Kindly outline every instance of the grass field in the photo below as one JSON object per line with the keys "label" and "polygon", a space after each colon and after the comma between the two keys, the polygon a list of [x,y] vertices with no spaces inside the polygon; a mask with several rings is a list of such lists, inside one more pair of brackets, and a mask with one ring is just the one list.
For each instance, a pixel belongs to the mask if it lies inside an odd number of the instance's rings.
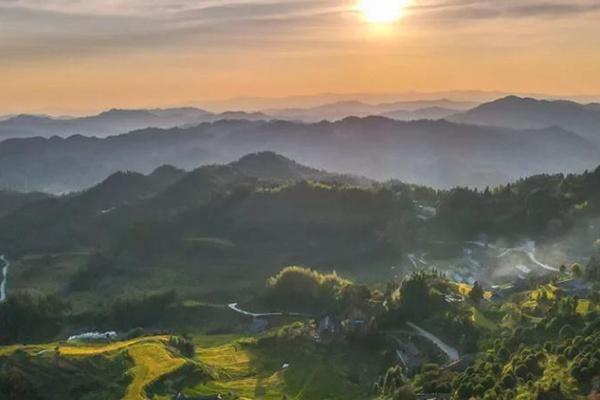
{"label": "grass field", "polygon": [[231,392],[244,399],[281,399],[283,394],[282,385],[282,371],[277,371],[270,374],[256,371],[252,364],[251,353],[235,342],[197,350],[197,357],[216,373],[217,379],[201,384],[187,390],[185,394],[194,395],[206,395]]}
{"label": "grass field", "polygon": [[207,395],[233,393],[243,399],[281,400],[285,395],[287,399],[305,400],[317,399],[324,400],[363,400],[371,398],[370,385],[381,371],[380,359],[376,351],[345,345],[324,347],[307,338],[272,340],[265,344],[252,338],[229,335],[221,336],[204,336],[196,338],[197,359],[219,378],[185,389],[184,393],[191,395]]}
{"label": "grass field", "polygon": [[[99,357],[112,357],[119,354],[124,354],[131,360],[132,366],[125,372],[130,378],[130,382],[127,386],[123,400],[147,400],[146,388],[160,378],[171,373],[186,364],[189,360],[175,354],[170,349],[167,344],[169,336],[153,336],[105,344],[65,344],[53,343],[44,345],[28,346],[8,346],[0,349],[0,356],[10,356],[20,351],[25,353],[32,358],[30,365],[34,366],[36,362],[48,359],[48,363],[70,363],[70,360],[93,360]],[[58,346],[60,357],[56,358],[55,350]]]}
{"label": "grass field", "polygon": [[166,343],[169,336],[156,336],[154,337],[136,339],[97,346],[91,345],[77,346],[64,346],[60,347],[60,353],[64,356],[89,356],[97,354],[121,351],[125,349],[135,365],[128,372],[131,376],[132,380],[127,389],[123,400],[143,400],[147,399],[145,391],[148,386],[161,377],[171,373],[186,364],[186,359],[175,355],[167,348]]}
{"label": "grass field", "polygon": [[162,376],[171,373],[184,365],[186,362],[183,358],[174,356],[171,352],[167,350],[163,344],[159,342],[146,342],[131,346],[128,350],[129,355],[133,360],[135,365],[129,372],[133,378],[132,382],[128,387],[125,396],[123,400],[146,400],[145,391],[146,387]]}
{"label": "grass field", "polygon": [[[183,357],[168,345],[169,336],[153,336],[102,344],[78,343],[55,343],[27,346],[9,346],[0,348],[0,363],[3,358],[14,357],[23,361],[23,370],[36,377],[36,363],[43,362],[51,370],[53,364],[67,366],[74,362],[85,365],[95,360],[120,358],[127,361],[122,374],[126,379],[121,385],[119,398],[105,395],[104,399],[145,400],[158,400],[169,399],[175,387],[188,395],[232,394],[242,399],[280,400],[286,395],[288,399],[305,400],[365,400],[371,397],[370,385],[382,371],[381,359],[376,350],[350,345],[323,346],[304,336],[283,337],[270,333],[265,337],[278,339],[262,342],[259,338],[245,335],[205,335],[195,337],[196,355],[191,359]],[[90,376],[100,375],[107,376],[116,371],[93,370],[80,371]],[[67,390],[65,399],[73,397],[62,381],[60,390]],[[178,381],[178,386],[169,386],[171,381]],[[169,390],[154,390],[157,385]],[[189,370],[189,365],[199,367]],[[54,352],[58,345],[59,353]],[[47,385],[52,388],[51,380]],[[103,388],[94,388],[97,392]]]}

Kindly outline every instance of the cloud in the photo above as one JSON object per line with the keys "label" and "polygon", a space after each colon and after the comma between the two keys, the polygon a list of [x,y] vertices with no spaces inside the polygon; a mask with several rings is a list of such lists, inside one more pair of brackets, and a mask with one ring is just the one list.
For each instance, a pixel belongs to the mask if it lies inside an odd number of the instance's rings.
{"label": "cloud", "polygon": [[302,37],[306,42],[325,40],[317,28],[334,25],[341,15],[349,11],[350,7],[337,4],[329,0],[287,1],[199,1],[192,7],[189,2],[157,0],[150,9],[147,1],[122,1],[94,0],[83,2],[76,0],[51,0],[47,1],[25,0],[0,0],[0,50],[4,62],[50,58],[78,57],[103,53],[176,50],[186,47],[195,50],[215,48],[225,49],[282,44]]}
{"label": "cloud", "polygon": [[235,14],[242,12],[249,12],[253,14],[260,12],[266,12],[270,14],[277,12],[286,12],[291,9],[298,9],[303,8],[308,10],[323,6],[339,6],[340,2],[329,0],[314,1],[316,0],[303,1],[281,0],[277,1],[269,0],[203,0],[193,1],[171,0],[156,0],[152,1],[144,0],[0,0],[0,7],[18,8],[39,11],[50,11],[59,13],[74,14],[128,16],[158,18],[166,18],[193,14],[200,17]]}
{"label": "cloud", "polygon": [[[218,49],[243,49],[251,47],[281,48],[285,45],[307,47],[315,45],[339,47],[352,41],[355,0],[103,0],[0,0],[0,50],[5,64],[38,57],[51,58],[78,57],[113,52],[177,51],[187,47],[190,51]],[[579,15],[600,11],[600,1],[594,0],[411,0],[405,22],[426,31],[437,22],[482,21],[497,19],[575,18]]]}
{"label": "cloud", "polygon": [[600,2],[596,0],[556,0],[552,1],[536,0],[452,0],[418,1],[414,0],[413,9],[416,14],[420,13],[449,20],[479,19],[483,20],[498,18],[512,19],[531,18],[559,18],[591,13],[600,11]]}
{"label": "cloud", "polygon": [[[302,10],[309,13],[317,9],[327,8],[347,11],[353,7],[353,0],[310,0],[306,1],[288,0],[198,0],[194,1],[184,0],[103,0],[0,0],[0,8],[14,8],[70,14],[109,16],[125,16],[163,19],[194,18],[201,19],[232,16],[237,19],[243,14],[250,15],[264,14],[269,15],[284,15]],[[459,18],[491,18],[556,17],[600,11],[600,2],[596,0],[411,0],[411,10],[417,14],[421,12],[433,12],[450,17]]]}

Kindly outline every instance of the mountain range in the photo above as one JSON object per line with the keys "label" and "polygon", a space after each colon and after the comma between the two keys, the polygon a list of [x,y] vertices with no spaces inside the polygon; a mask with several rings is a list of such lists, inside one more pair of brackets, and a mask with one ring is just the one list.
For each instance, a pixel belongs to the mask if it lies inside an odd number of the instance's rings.
{"label": "mountain range", "polygon": [[78,134],[82,135],[103,137],[149,127],[167,128],[194,125],[204,122],[225,119],[243,119],[247,120],[268,119],[266,115],[259,113],[251,113],[230,111],[216,114],[197,108],[173,108],[169,109],[158,109],[122,110],[114,109],[103,112],[97,115],[81,117],[64,117],[56,118],[45,116],[24,114],[10,117],[0,121],[0,140],[4,138],[41,136],[46,137],[56,136],[65,137]]}
{"label": "mountain range", "polygon": [[219,120],[264,120],[279,119],[306,122],[333,121],[352,116],[384,115],[392,118],[404,120],[427,119],[440,119],[471,107],[475,103],[442,100],[413,101],[386,103],[373,105],[356,101],[335,102],[307,108],[281,109],[270,109],[260,112],[230,111],[215,113],[198,108],[138,109],[112,109],[96,115],[80,117],[52,117],[44,115],[31,115],[25,114],[0,117],[0,140],[18,137],[50,137],[55,136],[66,137],[74,135],[94,136],[103,137],[151,127],[160,128],[185,127],[193,126],[205,122],[213,122]]}
{"label": "mountain range", "polygon": [[370,104],[358,101],[340,101],[307,108],[268,109],[263,112],[278,119],[308,122],[318,122],[323,120],[334,121],[351,116],[362,117],[379,115],[401,120],[436,119],[440,119],[474,107],[475,103],[454,101],[446,99],[437,99],[435,100],[402,101],[374,104]]}
{"label": "mountain range", "polygon": [[468,111],[449,117],[449,120],[462,123],[497,126],[518,129],[536,129],[554,126],[558,126],[577,134],[600,147],[600,107],[599,103],[583,104],[565,100],[553,101],[509,96],[492,102],[483,104]]}
{"label": "mountain range", "polygon": [[[146,175],[140,173],[118,171],[89,189],[60,196],[53,196],[34,193],[0,192],[0,213],[7,235],[0,235],[0,241],[4,249],[21,249],[28,246],[47,249],[58,248],[66,243],[84,246],[88,243],[112,240],[110,232],[118,232],[125,223],[129,229],[138,221],[152,221],[182,214],[212,202],[220,203],[221,198],[246,189],[277,187],[308,181],[336,187],[341,185],[351,188],[369,189],[376,183],[361,177],[337,174],[308,167],[273,152],[262,152],[247,155],[229,164],[203,166],[187,172],[169,165],[163,165]],[[26,241],[14,241],[15,237],[27,237]]]}
{"label": "mountain range", "polygon": [[[458,185],[478,187],[503,183],[528,175],[545,172],[576,172],[594,167],[600,159],[600,107],[599,103],[583,104],[567,101],[552,101],[510,96],[466,110],[468,103],[440,100],[383,103],[374,105],[359,102],[338,102],[305,109],[272,109],[254,113],[238,112],[213,113],[193,108],[142,110],[112,110],[91,117],[57,119],[41,116],[16,116],[0,122],[0,135],[19,136],[39,135],[40,137],[14,138],[0,142],[0,189],[57,193],[81,190],[101,181],[119,170],[149,173],[164,163],[188,170],[200,165],[231,162],[248,153],[263,151],[274,151],[320,169],[343,172],[379,180],[394,179],[445,188]],[[138,128],[127,133],[112,134]]]}
{"label": "mountain range", "polygon": [[246,154],[261,151],[274,151],[318,168],[359,175],[378,180],[397,179],[440,187],[449,187],[458,185],[483,186],[502,183],[527,175],[544,172],[578,171],[593,167],[598,162],[598,150],[592,143],[560,127],[521,130],[460,124],[446,121],[399,121],[381,117],[350,117],[340,121],[307,124],[287,121],[271,121],[223,120],[191,127],[166,129],[150,128],[105,138],[97,138],[78,135],[69,137],[10,139],[0,142],[0,188],[25,191],[66,192],[86,188],[119,170],[148,173],[164,163],[188,170],[200,165],[230,162]]}

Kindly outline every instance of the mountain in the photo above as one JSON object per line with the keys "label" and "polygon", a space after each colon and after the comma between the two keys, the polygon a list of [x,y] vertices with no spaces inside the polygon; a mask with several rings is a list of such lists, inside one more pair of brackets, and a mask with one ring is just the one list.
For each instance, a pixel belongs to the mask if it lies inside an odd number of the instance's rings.
{"label": "mountain", "polygon": [[230,164],[233,167],[242,171],[249,176],[276,181],[282,181],[304,179],[306,180],[316,178],[321,172],[315,169],[299,164],[294,161],[273,152],[266,151],[259,153],[249,154]]}
{"label": "mountain", "polygon": [[586,105],[574,102],[561,100],[559,101],[539,100],[531,98],[523,98],[515,96],[509,96],[492,102],[483,104],[469,111],[448,118],[455,122],[483,125],[489,125],[519,129],[536,129],[554,126],[558,126],[575,133],[600,147],[600,110],[597,103]]}
{"label": "mountain", "polygon": [[26,205],[37,201],[43,199],[50,197],[49,195],[42,193],[38,193],[34,192],[30,193],[24,193],[9,191],[0,191],[0,217],[9,214],[14,211]]}
{"label": "mountain", "polygon": [[55,136],[69,136],[75,134],[91,136],[105,136],[147,127],[172,127],[200,121],[211,114],[203,110],[191,108],[180,108],[178,109],[131,110],[122,110],[114,109],[92,116],[73,118],[63,118],[57,119],[46,116],[19,115],[0,122],[0,138],[41,136],[46,137]]}
{"label": "mountain", "polygon": [[84,205],[87,210],[101,213],[110,212],[113,208],[125,205],[151,197],[155,195],[176,182],[185,175],[184,171],[171,166],[161,166],[150,174],[146,175],[134,172],[116,172],[99,184],[83,192],[77,197],[78,201],[78,207]]}
{"label": "mountain", "polygon": [[335,182],[353,186],[366,187],[372,186],[374,182],[366,178],[355,175],[330,173],[326,171],[314,169],[298,163],[288,158],[271,151],[265,151],[257,153],[249,154],[244,156],[238,160],[229,164],[231,166],[241,171],[248,176],[271,182],[277,182],[279,183],[305,180],[328,183]]}
{"label": "mountain", "polygon": [[[225,199],[229,197],[235,204],[257,188],[281,185],[295,187],[299,182],[316,181],[346,186],[348,182],[353,189],[362,184],[367,180],[346,175],[338,175],[310,168],[275,153],[265,152],[248,155],[228,165],[210,165],[197,168],[187,173],[170,166],[162,166],[147,175],[134,172],[116,172],[100,183],[86,190],[57,197],[39,197],[7,211],[1,223],[5,230],[0,233],[0,241],[3,246],[18,252],[31,246],[48,250],[58,250],[67,246],[86,246],[92,243],[98,245],[109,243],[124,229],[129,229],[139,223],[147,224],[185,214],[189,210],[200,209],[208,204],[217,204],[218,208],[210,211],[215,219],[226,208],[231,206]],[[241,224],[249,218],[256,218],[261,205],[253,204],[249,215],[240,216],[236,223]],[[183,218],[178,224],[188,225],[195,220]],[[274,174],[269,168],[284,166],[279,173]],[[192,229],[204,229],[199,226]],[[28,239],[19,241],[19,237]]]}
{"label": "mountain", "polygon": [[251,113],[231,111],[220,113],[213,113],[197,108],[172,108],[170,109],[127,110],[112,109],[96,115],[76,118],[71,117],[55,118],[46,116],[28,115],[21,115],[9,117],[4,120],[0,119],[0,140],[8,138],[23,137],[32,137],[36,136],[47,137],[55,136],[66,137],[77,134],[87,136],[94,136],[103,137],[150,127],[169,128],[180,126],[192,126],[204,122],[225,119],[245,119],[250,120],[271,119],[267,115],[260,113]]}
{"label": "mountain", "polygon": [[[383,115],[392,118],[405,120],[424,119],[439,119],[438,115],[447,116],[472,107],[477,103],[453,101],[446,99],[438,99],[434,100],[410,101],[399,101],[387,103],[372,104],[351,100],[324,104],[314,107],[305,108],[271,109],[263,111],[267,114],[280,119],[307,122],[318,122],[323,120],[334,121],[352,116],[361,117]],[[449,110],[448,114],[441,110]]]}
{"label": "mountain", "polygon": [[412,120],[427,119],[434,120],[443,119],[459,112],[457,109],[434,106],[435,107],[421,108],[414,110],[404,110],[404,109],[386,112],[380,115],[393,119],[404,120]]}
{"label": "mountain", "polygon": [[[459,102],[471,103],[471,107],[478,103],[487,102],[507,95],[507,92],[491,91],[464,90],[460,91],[422,92],[417,91],[377,93],[326,93],[280,97],[238,97],[222,100],[208,100],[201,103],[206,107],[223,110],[231,109],[258,110],[264,110],[282,108],[309,108],[329,103],[356,101],[373,104],[397,102],[411,102],[441,99],[448,99]],[[528,94],[523,95],[547,98],[549,96],[541,94]]]}
{"label": "mountain", "polygon": [[[600,218],[600,168],[581,174],[534,176],[484,191],[459,188],[447,191],[397,183],[364,188],[304,181],[302,177],[330,175],[271,152],[247,155],[230,164],[200,167],[186,174],[166,165],[147,175],[119,172],[85,192],[34,201],[0,218],[0,246],[8,297],[0,305],[0,391],[2,398],[57,399],[182,398],[181,391],[216,399],[222,392],[251,399],[259,391],[274,398],[361,399],[416,398],[412,391],[435,397],[514,399],[519,392],[546,399],[583,398],[593,390],[600,367],[600,319],[596,302],[600,265],[594,256],[598,250],[596,221]],[[423,202],[436,206],[428,218],[418,218]],[[94,212],[94,207],[112,205],[111,212]],[[330,320],[342,320],[329,330]],[[275,176],[270,168],[284,169]],[[407,366],[407,376],[398,362]]]}
{"label": "mountain", "polygon": [[67,138],[42,138],[10,139],[0,143],[0,188],[27,191],[41,191],[60,193],[83,189],[101,181],[116,171],[133,171],[147,174],[165,163],[188,171],[200,165],[231,162],[249,153],[273,151],[320,169],[357,175],[379,180],[397,179],[440,187],[450,187],[458,185],[484,186],[507,182],[525,175],[548,172],[580,171],[594,167],[598,160],[598,150],[589,142],[574,134],[558,127],[522,130],[459,124],[446,121],[398,121],[381,117],[351,118],[339,121],[308,124],[287,121],[271,121],[223,120],[187,128],[158,129],[152,128],[105,138],[91,138],[78,135]]}

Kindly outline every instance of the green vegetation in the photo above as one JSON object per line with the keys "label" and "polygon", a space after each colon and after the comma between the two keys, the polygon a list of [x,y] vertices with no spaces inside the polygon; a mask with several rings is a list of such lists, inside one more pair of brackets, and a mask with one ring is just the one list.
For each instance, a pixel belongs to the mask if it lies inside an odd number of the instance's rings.
{"label": "green vegetation", "polygon": [[[428,236],[447,239],[466,238],[473,238],[482,232],[506,238],[513,238],[519,235],[529,235],[533,237],[542,235],[559,236],[565,234],[567,230],[587,221],[590,217],[597,216],[600,212],[600,194],[597,189],[600,179],[600,167],[594,171],[578,175],[540,175],[520,180],[515,183],[481,191],[464,188],[459,188],[439,193],[438,199],[437,216],[427,231]],[[591,239],[587,246],[593,245]]]}
{"label": "green vegetation", "polygon": [[283,307],[286,309],[296,309],[300,311],[315,310],[320,310],[321,313],[329,311],[333,311],[339,308],[344,290],[352,283],[339,277],[335,272],[331,274],[322,274],[316,271],[299,267],[287,267],[276,275],[268,279],[267,284],[267,289],[265,295],[266,301],[278,307]]}
{"label": "green vegetation", "polygon": [[329,346],[317,344],[310,337],[306,326],[299,324],[288,326],[253,339],[234,340],[223,344],[197,349],[198,358],[217,374],[218,379],[205,382],[183,391],[191,395],[205,395],[219,393],[231,393],[243,399],[281,399],[285,397],[293,399],[356,399],[369,397],[371,393],[371,385],[383,365],[383,361],[371,347],[333,345]]}
{"label": "green vegetation", "polygon": [[0,392],[12,399],[105,399],[147,399],[146,389],[159,378],[174,371],[191,362],[173,352],[168,345],[168,337],[149,337],[122,342],[117,342],[105,345],[63,344],[55,344],[40,346],[15,346],[0,354]]}
{"label": "green vegetation", "polygon": [[475,326],[470,304],[466,304],[464,300],[468,296],[461,293],[460,287],[435,271],[424,271],[414,273],[402,281],[401,285],[389,284],[386,293],[386,311],[382,314],[380,324],[381,328],[394,330],[403,327],[405,323],[410,321],[419,323],[460,349],[464,352],[472,352],[476,347],[481,331]]}
{"label": "green vegetation", "polygon": [[0,356],[0,398],[6,399],[49,400],[81,399],[90,400],[115,400],[123,398],[127,387],[132,379],[126,372],[132,367],[132,359],[124,352],[115,352],[108,354],[101,354],[86,356],[65,356],[50,348],[30,350],[26,348],[17,350],[9,356]]}
{"label": "green vegetation", "polygon": [[[461,188],[444,192],[400,183],[368,184],[347,176],[341,182],[334,176],[274,157],[285,168],[269,176],[259,156],[232,165],[204,167],[188,173],[168,168],[147,176],[129,173],[118,174],[85,192],[24,202],[0,217],[0,249],[11,261],[7,299],[0,307],[0,394],[17,399],[170,399],[179,392],[192,396],[221,394],[228,399],[411,399],[421,393],[443,393],[456,398],[578,399],[599,391],[600,265],[596,232],[589,222],[600,215],[600,169],[580,175],[538,176],[486,191]],[[505,275],[498,248],[483,243],[500,237],[508,242],[531,238],[557,251],[564,267],[557,272],[541,267],[519,281],[514,266],[527,256],[528,247],[507,249],[511,272]],[[109,343],[61,343],[74,333],[118,330],[120,340]],[[460,278],[460,257],[474,271],[473,280]],[[227,305],[235,301],[251,312],[268,312],[262,316],[234,312]],[[491,289],[486,278],[497,273],[503,285]],[[69,373],[79,380],[68,385]]]}
{"label": "green vegetation", "polygon": [[56,296],[36,296],[25,293],[19,293],[9,296],[6,302],[0,303],[0,344],[7,344],[29,342],[39,342],[55,335],[60,331],[65,320],[66,313],[68,309],[68,305]]}

